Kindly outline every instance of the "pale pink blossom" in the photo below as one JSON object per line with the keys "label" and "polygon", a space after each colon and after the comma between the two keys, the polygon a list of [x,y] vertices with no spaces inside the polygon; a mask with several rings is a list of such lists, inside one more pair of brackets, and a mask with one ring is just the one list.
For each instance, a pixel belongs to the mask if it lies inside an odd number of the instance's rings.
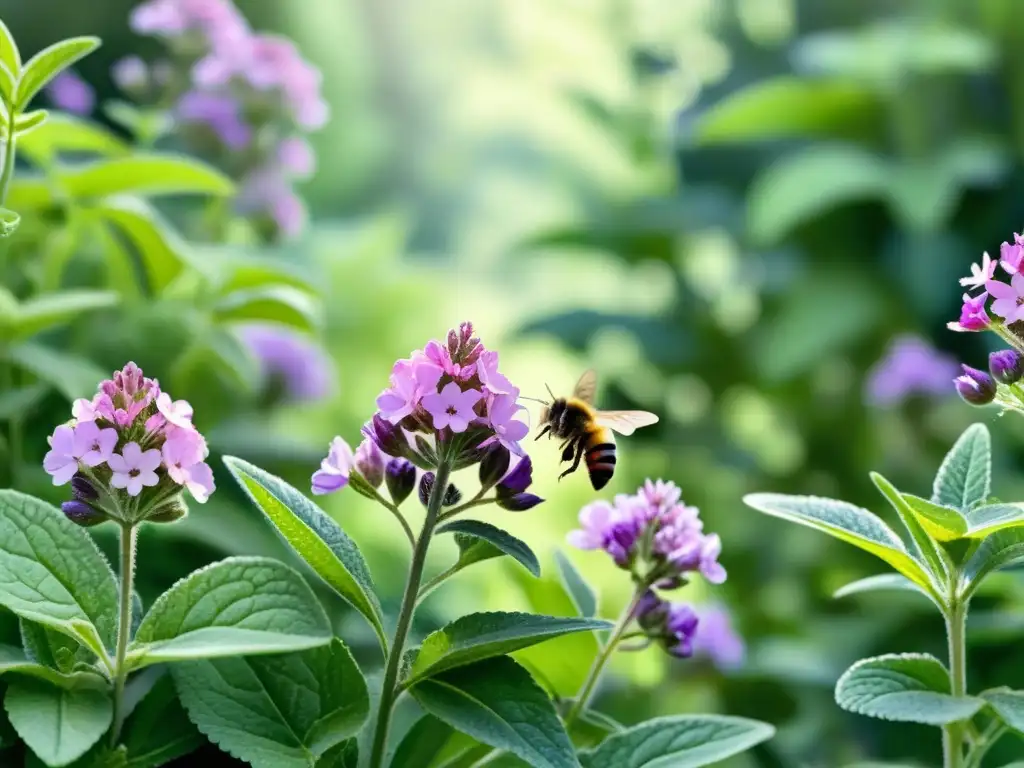
{"label": "pale pink blossom", "polygon": [[159,478],[156,472],[161,463],[161,451],[156,449],[142,450],[138,443],[133,441],[125,445],[121,454],[112,454],[107,463],[113,472],[110,484],[113,488],[125,489],[130,496],[138,496],[144,487],[150,487],[158,484]]}
{"label": "pale pink blossom", "polygon": [[432,417],[433,425],[436,430],[448,428],[455,433],[464,432],[476,417],[474,410],[475,405],[483,398],[483,393],[477,389],[462,390],[456,382],[450,382],[439,392],[429,393],[422,398],[422,405]]}
{"label": "pale pink blossom", "polygon": [[83,464],[89,467],[95,467],[108,461],[114,450],[118,441],[118,435],[116,430],[112,428],[101,429],[94,421],[79,422],[74,431],[75,443],[75,454]]}
{"label": "pale pink blossom", "polygon": [[43,464],[45,471],[52,476],[53,485],[63,485],[69,482],[74,474],[78,471],[79,466],[76,454],[75,435],[74,428],[69,425],[61,425],[56,428],[52,436],[48,439],[51,449],[44,457]]}
{"label": "pale pink blossom", "polygon": [[982,258],[982,262],[980,265],[976,264],[971,264],[971,275],[960,279],[960,285],[965,287],[974,288],[983,288],[986,282],[994,277],[997,262],[993,261],[988,253],[984,252]]}
{"label": "pale pink blossom", "polygon": [[1009,285],[995,280],[989,280],[986,284],[986,288],[989,294],[995,299],[992,303],[990,308],[992,312],[1003,318],[1007,325],[1024,319],[1024,273],[1019,272],[1014,274]]}
{"label": "pale pink blossom", "polygon": [[193,408],[187,401],[183,400],[172,401],[170,395],[163,391],[157,398],[156,402],[159,411],[169,423],[182,428],[191,429],[192,425],[191,421],[193,413]]}

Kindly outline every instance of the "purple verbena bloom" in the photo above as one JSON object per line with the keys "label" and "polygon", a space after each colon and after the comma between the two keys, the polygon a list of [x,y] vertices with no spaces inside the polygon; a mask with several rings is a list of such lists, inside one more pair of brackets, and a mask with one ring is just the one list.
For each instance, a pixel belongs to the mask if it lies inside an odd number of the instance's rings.
{"label": "purple verbena bloom", "polygon": [[987,252],[983,254],[982,262],[980,265],[976,264],[971,264],[971,275],[960,279],[960,285],[971,289],[978,288],[984,288],[986,282],[993,278],[998,262],[992,260]]}
{"label": "purple verbena bloom", "polygon": [[447,428],[454,433],[460,433],[465,431],[476,417],[474,407],[484,396],[480,390],[470,389],[463,391],[457,383],[453,381],[444,386],[440,392],[432,392],[425,395],[422,399],[422,404],[424,408],[432,417],[434,429],[439,430]]}
{"label": "purple verbena bloom", "polygon": [[315,159],[313,150],[309,143],[300,137],[294,136],[283,139],[278,145],[276,155],[277,161],[281,168],[290,175],[297,178],[307,178],[312,174],[315,168]]}
{"label": "purple verbena bloom", "polygon": [[207,454],[206,442],[199,433],[193,430],[179,428],[172,431],[167,438],[162,447],[162,455],[169,477],[176,483],[180,485],[187,485],[191,478],[190,469],[202,461]]}
{"label": "purple verbena bloom", "polygon": [[44,457],[43,464],[45,471],[50,474],[54,485],[63,485],[69,482],[78,470],[79,466],[76,452],[75,429],[69,425],[61,425],[56,428],[52,436],[48,439],[51,448]]}
{"label": "purple verbena bloom", "polygon": [[65,70],[56,76],[46,87],[46,92],[52,104],[57,108],[78,115],[87,115],[91,113],[95,104],[95,92],[91,86],[71,70]]}
{"label": "purple verbena bloom", "polygon": [[732,618],[728,610],[723,606],[715,604],[698,606],[697,611],[699,622],[692,644],[693,655],[707,657],[718,669],[731,670],[742,666],[746,651],[744,641],[732,626]]}
{"label": "purple verbena bloom", "polygon": [[86,467],[93,467],[108,462],[118,442],[118,434],[116,429],[112,428],[101,429],[94,421],[85,421],[78,424],[74,429],[75,447],[75,454]]}
{"label": "purple verbena bloom", "polygon": [[312,401],[328,397],[336,388],[336,379],[333,362],[321,347],[309,339],[281,325],[260,323],[238,325],[235,330],[243,344],[258,362],[263,380],[279,382],[287,399],[295,401]]}
{"label": "purple verbena bloom", "polygon": [[122,90],[128,91],[137,90],[145,87],[149,80],[149,70],[144,61],[138,56],[130,55],[120,59],[111,67],[111,76],[115,84]]}
{"label": "purple verbena bloom", "polygon": [[948,380],[957,374],[957,364],[953,358],[938,351],[917,336],[903,335],[892,340],[883,358],[869,372],[866,384],[866,392],[869,402],[877,406],[889,406],[896,405],[915,395],[922,395],[935,397],[948,394]]}
{"label": "purple verbena bloom", "polygon": [[138,443],[133,441],[126,444],[122,450],[122,454],[113,454],[108,462],[113,474],[110,481],[111,487],[119,489],[125,489],[129,496],[137,496],[142,492],[143,488],[157,485],[159,478],[156,472],[161,463],[161,451],[156,449],[143,450]]}
{"label": "purple verbena bloom", "polygon": [[354,467],[354,458],[351,448],[341,437],[335,437],[331,443],[328,456],[322,461],[320,469],[312,477],[312,492],[317,495],[329,494],[340,490],[348,484],[351,471]]}
{"label": "purple verbena bloom", "polygon": [[356,449],[354,456],[354,466],[371,487],[378,488],[384,480],[384,457],[376,443],[371,438],[365,438]]}
{"label": "purple verbena bloom", "polygon": [[518,389],[514,393],[491,395],[487,408],[489,417],[490,425],[494,432],[494,439],[511,452],[520,456],[524,455],[519,443],[526,437],[529,431],[529,425],[516,418],[520,411],[526,411],[525,407],[518,404],[516,400]]}
{"label": "purple verbena bloom", "polygon": [[668,609],[666,623],[666,651],[677,658],[688,658],[693,655],[694,647],[694,641],[699,625],[699,619],[693,608],[686,604],[680,603],[670,603]]}
{"label": "purple verbena bloom", "polygon": [[1009,274],[1014,275],[1021,271],[1021,263],[1024,258],[1024,236],[1014,233],[1014,243],[1002,242],[1000,250],[1000,262],[1004,270]]}
{"label": "purple verbena bloom", "polygon": [[961,398],[971,405],[981,406],[989,404],[994,400],[997,393],[997,386],[994,380],[985,372],[963,365],[963,375],[954,379],[954,384]]}
{"label": "purple verbena bloom", "polygon": [[968,294],[963,294],[961,314],[958,325],[960,330],[973,331],[983,330],[989,326],[990,319],[986,311],[986,303],[988,299],[988,293],[984,292],[976,297],[972,297]]}
{"label": "purple verbena bloom", "polygon": [[432,363],[424,356],[396,362],[391,375],[391,387],[383,392],[377,399],[377,405],[383,418],[395,424],[413,413],[426,394],[437,394],[436,387],[443,373],[440,367]]}
{"label": "purple verbena bloom", "polygon": [[201,123],[209,127],[229,149],[240,150],[246,147],[252,140],[252,128],[244,121],[239,104],[235,98],[229,95],[196,90],[185,92],[175,108],[177,119],[185,123]]}
{"label": "purple verbena bloom", "polygon": [[1024,319],[1024,273],[1016,272],[1013,276],[1009,285],[1000,281],[990,280],[986,282],[986,291],[995,299],[991,305],[991,311],[1004,319],[1005,324],[1009,325],[1020,320]]}

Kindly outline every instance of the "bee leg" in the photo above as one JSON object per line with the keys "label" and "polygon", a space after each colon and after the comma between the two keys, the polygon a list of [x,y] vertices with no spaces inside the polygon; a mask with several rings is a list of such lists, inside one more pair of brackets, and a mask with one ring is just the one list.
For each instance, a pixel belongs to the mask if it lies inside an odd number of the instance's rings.
{"label": "bee leg", "polygon": [[558,479],[560,480],[567,475],[575,472],[578,468],[585,453],[585,445],[584,440],[579,440],[574,447],[576,452],[572,466],[560,474]]}
{"label": "bee leg", "polygon": [[537,435],[534,440],[538,440],[546,434],[551,431],[551,425],[546,425]]}

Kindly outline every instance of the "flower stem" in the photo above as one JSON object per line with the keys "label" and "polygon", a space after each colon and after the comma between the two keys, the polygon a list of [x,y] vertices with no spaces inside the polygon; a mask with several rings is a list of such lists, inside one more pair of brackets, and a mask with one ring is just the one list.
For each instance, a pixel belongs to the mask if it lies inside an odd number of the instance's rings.
{"label": "flower stem", "polygon": [[5,146],[2,170],[0,174],[0,206],[4,205],[15,165],[16,149],[15,126],[15,111],[11,105],[7,105],[7,122],[6,129],[7,135]]}
{"label": "flower stem", "polygon": [[438,520],[451,471],[450,462],[442,459],[437,468],[435,481],[428,500],[427,511],[422,530],[414,548],[412,560],[394,635],[386,664],[369,764],[370,768],[380,768],[384,757],[393,706],[398,693],[398,679],[405,644],[412,621],[431,537]]}
{"label": "flower stem", "polygon": [[639,587],[620,615],[606,644],[598,654],[571,708],[565,718],[565,725],[567,730],[581,712],[585,709],[593,693],[605,667],[619,643],[623,640],[627,629],[634,619],[634,612],[638,602],[646,590],[646,586]]}
{"label": "flower stem", "polygon": [[116,746],[123,722],[124,717],[122,709],[127,670],[125,665],[127,648],[130,637],[132,613],[132,601],[136,548],[137,526],[130,524],[122,526],[120,537],[120,586],[119,621],[115,661],[114,702],[114,712],[110,746]]}
{"label": "flower stem", "polygon": [[[949,665],[951,684],[951,694],[955,697],[966,696],[966,627],[967,605],[954,597],[950,602],[946,618],[946,627],[949,649]],[[944,768],[962,768],[964,734],[965,724],[961,722],[949,724],[943,728],[943,740]]]}

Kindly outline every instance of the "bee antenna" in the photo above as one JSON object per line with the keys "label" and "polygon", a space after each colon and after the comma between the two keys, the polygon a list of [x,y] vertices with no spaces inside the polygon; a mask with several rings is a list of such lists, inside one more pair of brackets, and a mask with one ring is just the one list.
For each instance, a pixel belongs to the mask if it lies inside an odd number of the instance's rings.
{"label": "bee antenna", "polygon": [[550,387],[546,382],[545,386],[548,392],[552,399],[553,400],[557,399],[553,393]]}
{"label": "bee antenna", "polygon": [[529,397],[520,395],[519,399],[526,400],[538,403],[542,405],[548,405],[548,401],[543,400],[536,398]]}

